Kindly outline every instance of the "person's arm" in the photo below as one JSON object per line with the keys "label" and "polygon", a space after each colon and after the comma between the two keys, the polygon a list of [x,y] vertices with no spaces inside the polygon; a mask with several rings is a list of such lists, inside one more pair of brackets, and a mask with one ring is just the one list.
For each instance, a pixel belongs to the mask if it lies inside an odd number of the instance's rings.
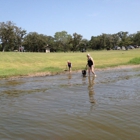
{"label": "person's arm", "polygon": [[93,59],[93,65],[95,68],[95,64]]}
{"label": "person's arm", "polygon": [[87,69],[88,67],[88,61],[85,68]]}

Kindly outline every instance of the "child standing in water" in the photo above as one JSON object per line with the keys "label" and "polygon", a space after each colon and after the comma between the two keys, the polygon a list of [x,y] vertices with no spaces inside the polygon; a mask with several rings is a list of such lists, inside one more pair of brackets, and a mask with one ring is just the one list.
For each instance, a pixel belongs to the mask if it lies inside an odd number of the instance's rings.
{"label": "child standing in water", "polygon": [[95,65],[92,57],[88,54],[87,53],[87,58],[88,72],[90,76],[90,70],[94,75],[96,78],[95,70],[94,72],[94,67]]}
{"label": "child standing in water", "polygon": [[67,67],[68,65],[69,72],[71,72],[72,63],[68,60],[67,63]]}

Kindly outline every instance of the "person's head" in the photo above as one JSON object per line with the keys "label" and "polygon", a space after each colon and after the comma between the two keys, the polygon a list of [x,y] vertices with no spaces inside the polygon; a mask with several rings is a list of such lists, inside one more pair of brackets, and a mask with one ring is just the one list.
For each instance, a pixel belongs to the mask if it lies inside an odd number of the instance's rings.
{"label": "person's head", "polygon": [[88,59],[90,56],[90,54],[87,54]]}

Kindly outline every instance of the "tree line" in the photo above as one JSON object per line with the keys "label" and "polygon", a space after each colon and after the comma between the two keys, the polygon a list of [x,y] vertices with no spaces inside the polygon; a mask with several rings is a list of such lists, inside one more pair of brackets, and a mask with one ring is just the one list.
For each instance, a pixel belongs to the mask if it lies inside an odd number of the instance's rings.
{"label": "tree line", "polygon": [[84,39],[82,35],[77,33],[73,33],[73,35],[68,34],[66,31],[56,32],[54,36],[49,36],[42,34],[38,34],[37,32],[33,32],[27,33],[27,31],[22,29],[22,28],[15,25],[16,24],[10,21],[6,21],[8,22],[0,22],[0,51],[12,51],[16,50],[18,51],[22,51],[21,47],[22,49],[23,47],[25,51],[30,52],[44,52],[46,48],[49,48],[51,52],[55,52],[62,51],[64,52],[73,51],[73,52],[78,51],[95,50],[112,49],[116,46],[124,46],[133,45],[140,46],[140,31],[136,31],[138,33],[130,34],[127,32],[121,31],[117,33],[113,34],[109,34],[103,33],[101,35],[95,36],[91,36],[91,40]]}

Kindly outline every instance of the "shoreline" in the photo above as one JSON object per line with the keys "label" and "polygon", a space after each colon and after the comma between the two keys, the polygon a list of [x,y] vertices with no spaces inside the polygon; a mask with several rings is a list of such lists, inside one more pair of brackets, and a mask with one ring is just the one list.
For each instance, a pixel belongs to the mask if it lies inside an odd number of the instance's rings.
{"label": "shoreline", "polygon": [[125,69],[138,68],[140,67],[140,64],[136,65],[124,65],[112,67],[103,68],[103,69],[101,68],[97,69],[99,68],[95,69],[99,71],[102,70],[111,70],[118,69],[116,70],[121,69]]}
{"label": "shoreline", "polygon": [[[55,76],[56,75],[68,73],[69,72],[64,70],[63,72],[57,73],[45,72],[41,72],[33,74],[24,75],[22,76],[23,75],[16,76],[12,76],[5,78],[0,78],[1,79],[14,80],[14,79],[25,78],[38,77],[51,76]],[[102,71],[113,70],[117,69],[115,70],[123,69],[127,69],[140,68],[140,65],[123,65],[121,66],[112,67],[102,68],[95,68],[95,71]],[[71,73],[81,72],[83,70],[75,70],[77,71],[72,71]]]}

